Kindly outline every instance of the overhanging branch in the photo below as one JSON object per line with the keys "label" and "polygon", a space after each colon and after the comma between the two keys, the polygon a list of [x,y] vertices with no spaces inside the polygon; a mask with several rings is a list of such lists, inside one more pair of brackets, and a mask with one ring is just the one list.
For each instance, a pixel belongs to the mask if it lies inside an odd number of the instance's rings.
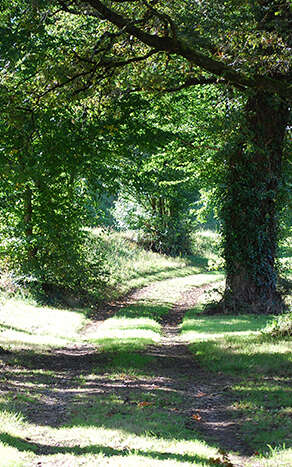
{"label": "overhanging branch", "polygon": [[190,62],[198,66],[204,70],[221,78],[230,83],[246,88],[252,88],[268,92],[276,93],[286,98],[292,98],[292,90],[287,81],[280,81],[257,74],[250,76],[231,67],[227,64],[202,53],[190,46],[184,41],[175,37],[162,37],[158,35],[149,33],[139,28],[128,18],[107,7],[101,0],[79,0],[86,6],[89,4],[97,13],[100,18],[107,20],[119,28],[132,35],[142,42],[150,47],[160,51],[164,51],[170,54],[175,54],[185,58]]}

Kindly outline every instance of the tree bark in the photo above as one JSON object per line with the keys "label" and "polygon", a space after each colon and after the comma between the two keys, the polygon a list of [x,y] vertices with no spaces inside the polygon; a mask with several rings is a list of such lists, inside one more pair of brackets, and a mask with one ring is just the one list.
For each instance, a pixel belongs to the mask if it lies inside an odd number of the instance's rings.
{"label": "tree bark", "polygon": [[27,254],[29,259],[33,259],[36,255],[37,251],[36,247],[33,247],[32,244],[33,231],[32,226],[32,216],[33,212],[32,199],[33,196],[31,188],[28,185],[25,190],[24,197],[24,214],[25,232],[26,238],[28,245]]}
{"label": "tree bark", "polygon": [[277,288],[277,275],[275,264],[278,234],[278,196],[281,183],[283,146],[288,117],[288,105],[275,96],[258,92],[248,98],[246,109],[246,119],[241,129],[242,139],[228,157],[227,181],[222,213],[223,220],[224,252],[226,263],[226,289],[221,305],[225,312],[280,313],[283,309],[283,302]]}

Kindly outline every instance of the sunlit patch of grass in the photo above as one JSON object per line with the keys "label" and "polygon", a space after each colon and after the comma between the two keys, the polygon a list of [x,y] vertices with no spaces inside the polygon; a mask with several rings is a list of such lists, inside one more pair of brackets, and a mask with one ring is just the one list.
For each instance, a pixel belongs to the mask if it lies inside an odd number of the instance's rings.
{"label": "sunlit patch of grass", "polygon": [[[141,465],[174,466],[187,465],[208,466],[212,465],[210,459],[216,455],[216,449],[210,446],[201,439],[197,432],[186,427],[184,418],[172,410],[181,404],[182,400],[179,395],[158,391],[154,394],[131,391],[130,395],[122,397],[116,394],[106,395],[77,395],[70,410],[68,423],[58,428],[47,426],[38,426],[24,420],[19,416],[10,414],[4,411],[0,413],[1,428],[5,427],[0,436],[0,447],[5,446],[7,453],[11,455],[12,463],[3,465],[23,465],[17,461],[22,460],[24,466],[30,462],[54,465],[61,461],[63,465],[77,466],[82,465],[122,465]],[[140,404],[147,401],[149,405]]]}
{"label": "sunlit patch of grass", "polygon": [[184,277],[191,274],[195,274],[200,272],[200,266],[195,265],[186,258],[178,257],[174,258],[147,250],[140,246],[131,238],[131,234],[126,232],[121,232],[109,231],[98,229],[93,229],[92,233],[103,239],[103,254],[105,257],[105,261],[110,271],[110,278],[109,283],[112,295],[116,296],[127,293],[131,289],[143,287],[155,281],[159,281],[180,276]]}
{"label": "sunlit patch of grass", "polygon": [[[29,453],[23,453],[21,447],[21,442],[11,445],[5,437],[6,431],[12,431],[16,430],[17,432],[22,430],[24,426],[23,417],[19,414],[15,413],[4,410],[0,411],[0,467],[22,467],[26,465],[28,461],[33,459],[33,452]],[[1,431],[5,429],[5,432]]]}
{"label": "sunlit patch of grass", "polygon": [[199,310],[197,308],[188,311],[181,326],[182,333],[185,339],[191,341],[199,340],[201,341],[206,339],[209,340],[213,338],[240,335],[260,334],[259,333],[269,320],[269,317],[257,315],[252,316],[252,315],[220,316],[205,316],[198,314]]}
{"label": "sunlit patch of grass", "polygon": [[261,466],[264,467],[288,467],[292,465],[292,448],[288,449],[286,449],[286,447],[285,443],[281,446],[276,447],[278,448],[273,448],[271,447],[269,455],[270,459],[264,460],[262,461]]}
{"label": "sunlit patch of grass", "polygon": [[[195,357],[204,367],[215,372],[226,373],[232,376],[234,382],[229,389],[229,396],[233,403],[237,419],[241,419],[242,427],[242,435],[249,447],[260,456],[263,463],[265,458],[272,456],[275,462],[285,462],[289,459],[287,464],[269,462],[261,465],[292,465],[291,449],[292,443],[292,421],[291,412],[292,390],[291,386],[292,368],[292,354],[291,339],[280,339],[274,341],[263,335],[262,331],[271,317],[254,315],[242,316],[205,316],[198,313],[200,306],[188,312],[182,324],[181,328],[183,339],[188,342]],[[285,443],[287,453],[282,450],[280,455],[277,448]]]}
{"label": "sunlit patch of grass", "polygon": [[[32,457],[34,451],[41,451],[36,460],[42,464],[58,465],[60,463],[70,466],[101,466],[105,465],[120,466],[130,465],[135,466],[147,466],[151,465],[164,466],[186,466],[195,465],[199,467],[212,465],[210,458],[216,455],[216,450],[200,440],[193,433],[192,440],[179,440],[174,438],[170,441],[156,437],[151,433],[140,436],[117,429],[106,429],[102,427],[78,427],[47,431],[43,434],[47,437],[35,443],[31,437],[29,442],[22,438],[8,434],[0,436],[12,445],[18,445],[20,453],[26,457],[28,453]],[[42,453],[46,450],[47,454]]]}
{"label": "sunlit patch of grass", "polygon": [[1,442],[0,443],[0,467],[23,467],[28,464],[27,463],[23,457],[23,453],[22,453],[16,448],[11,447],[5,443]]}
{"label": "sunlit patch of grass", "polygon": [[79,339],[78,332],[86,322],[85,311],[74,311],[63,309],[59,309],[48,307],[42,307],[24,302],[20,300],[9,300],[2,306],[0,316],[0,343],[10,346],[18,345],[37,346],[61,346],[65,345],[69,342]]}
{"label": "sunlit patch of grass", "polygon": [[126,347],[132,350],[136,350],[144,348],[147,345],[160,341],[160,325],[154,320],[146,317],[140,318],[129,318],[125,316],[121,317],[114,317],[105,321],[94,331],[87,335],[87,339],[91,342],[98,345],[104,351],[108,351],[121,350]]}

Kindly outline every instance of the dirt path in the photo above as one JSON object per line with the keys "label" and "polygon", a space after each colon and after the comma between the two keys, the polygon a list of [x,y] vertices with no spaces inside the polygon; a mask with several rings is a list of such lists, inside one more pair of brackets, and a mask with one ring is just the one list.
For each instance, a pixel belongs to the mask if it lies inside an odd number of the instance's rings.
{"label": "dirt path", "polygon": [[[196,305],[199,297],[208,286],[203,286],[183,293],[176,305],[172,307],[162,323],[162,339],[159,345],[150,345],[143,354],[152,357],[151,369],[152,377],[141,377],[118,379],[109,379],[105,373],[108,362],[102,353],[98,354],[94,345],[78,344],[70,347],[53,350],[45,355],[40,353],[31,358],[24,352],[21,356],[22,368],[27,364],[33,370],[45,369],[54,371],[53,385],[44,378],[36,383],[33,373],[21,374],[18,367],[14,367],[14,381],[10,373],[9,382],[1,389],[8,392],[32,383],[31,394],[35,393],[40,396],[32,411],[31,406],[26,416],[32,423],[54,427],[61,427],[68,418],[68,414],[78,407],[75,396],[79,395],[84,400],[93,394],[118,394],[126,404],[130,391],[154,393],[158,391],[174,391],[182,396],[184,403],[176,409],[177,414],[185,416],[187,428],[201,433],[208,443],[212,441],[228,452],[237,452],[229,455],[231,465],[239,467],[248,465],[248,450],[241,440],[233,409],[231,408],[232,396],[229,390],[231,381],[221,374],[214,375],[200,367],[186,345],[181,341],[178,327],[186,311]],[[90,332],[107,318],[115,314],[120,308],[137,302],[145,297],[152,286],[148,286],[107,307],[102,317],[98,313],[96,321],[82,331],[83,336]],[[42,444],[43,434],[36,433],[32,442],[39,446],[38,454],[42,456],[54,453],[54,447]],[[97,366],[105,369],[98,378],[81,385],[79,380],[80,374],[88,374]],[[31,465],[52,465],[39,462]],[[56,441],[55,450],[60,444]]]}
{"label": "dirt path", "polygon": [[154,355],[160,359],[162,365],[157,367],[158,374],[169,380],[168,386],[180,391],[185,401],[185,407],[179,411],[191,420],[191,416],[196,413],[198,420],[189,422],[190,426],[204,434],[207,440],[214,439],[223,451],[239,453],[227,455],[234,466],[241,467],[247,465],[250,452],[241,440],[241,436],[239,432],[239,424],[236,423],[235,416],[231,407],[232,397],[227,393],[233,381],[220,374],[215,375],[204,370],[196,361],[193,354],[189,351],[188,346],[181,341],[179,333],[179,326],[187,310],[193,308],[204,291],[213,286],[206,285],[202,287],[197,287],[182,294],[180,300],[170,311],[163,323],[162,338],[160,345],[148,347],[147,354]]}
{"label": "dirt path", "polygon": [[[207,439],[212,439],[218,443],[223,450],[237,452],[239,455],[229,454],[230,459],[234,465],[240,467],[246,465],[248,461],[248,449],[241,440],[241,436],[239,432],[239,424],[236,423],[235,416],[231,407],[232,398],[228,394],[228,390],[231,385],[232,381],[224,376],[211,374],[199,366],[195,359],[193,354],[189,351],[188,346],[181,341],[179,327],[187,310],[193,308],[204,291],[214,286],[207,285],[200,287],[196,287],[181,294],[180,300],[169,312],[162,324],[162,338],[159,344],[149,346],[144,354],[155,358],[156,366],[156,374],[153,380],[146,383],[142,380],[127,385],[133,389],[152,391],[154,384],[155,390],[168,388],[178,391],[183,397],[185,401],[185,407],[177,411],[187,417],[190,428],[203,432]],[[149,294],[150,290],[155,284],[136,291],[120,301],[108,306],[102,318],[112,317],[121,308],[137,302]],[[93,331],[94,326],[99,326],[104,320],[98,320],[83,332]],[[199,421],[192,421],[190,416],[194,413],[198,415]]]}

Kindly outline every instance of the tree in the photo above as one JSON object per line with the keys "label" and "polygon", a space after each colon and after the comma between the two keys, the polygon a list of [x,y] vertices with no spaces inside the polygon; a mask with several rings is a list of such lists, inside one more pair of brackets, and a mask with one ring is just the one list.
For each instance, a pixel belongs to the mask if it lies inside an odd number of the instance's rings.
{"label": "tree", "polygon": [[235,311],[247,303],[251,310],[257,312],[274,312],[282,309],[282,303],[281,298],[276,289],[277,278],[275,267],[279,217],[280,212],[278,198],[282,180],[282,157],[284,138],[288,115],[287,105],[274,96],[259,92],[247,98],[245,121],[235,145],[231,147],[228,157],[228,170],[225,186],[226,190],[221,213],[223,221],[224,247],[227,277],[225,300],[224,305]]}
{"label": "tree", "polygon": [[[223,138],[219,126],[222,117],[221,112],[223,105],[214,105],[214,100],[219,98],[220,92],[210,85],[200,89],[183,90],[174,94],[162,94],[154,99],[146,95],[131,94],[121,99],[119,103],[115,102],[115,108],[119,113],[119,120],[113,125],[119,129],[119,135],[115,136],[113,152],[119,159],[116,175],[119,182],[121,195],[116,206],[116,212],[121,224],[133,228],[138,228],[145,233],[145,243],[156,251],[169,254],[182,254],[190,251],[191,212],[199,196],[199,189],[202,184],[207,163],[221,146]],[[127,216],[128,222],[122,220],[123,214]]]}
{"label": "tree", "polygon": [[[281,0],[202,2],[188,1],[183,3],[175,0],[171,2],[123,1],[104,2],[97,0],[67,2],[59,1],[60,8],[73,15],[80,15],[102,19],[115,27],[109,34],[112,40],[108,43],[106,62],[109,69],[131,64],[131,73],[138,73],[132,63],[146,62],[149,76],[158,70],[153,88],[168,88],[174,81],[177,88],[212,81],[219,81],[243,91],[247,97],[245,115],[238,137],[228,149],[231,153],[225,155],[229,173],[226,180],[227,191],[222,211],[225,240],[225,256],[227,267],[227,284],[223,309],[235,310],[239,307],[255,312],[279,312],[283,307],[276,288],[275,260],[278,223],[276,205],[282,175],[281,171],[283,147],[292,93],[291,84],[291,2]],[[159,72],[168,59],[171,65]],[[186,68],[184,72],[179,71],[181,66]],[[137,52],[142,50],[144,54],[139,56]]]}
{"label": "tree", "polygon": [[[280,312],[282,304],[276,289],[275,259],[278,222],[275,206],[282,178],[281,164],[291,96],[291,10],[289,1],[250,0],[202,1],[119,0],[106,1],[92,0],[53,0],[49,3],[40,1],[34,2],[32,8],[19,7],[21,22],[30,15],[26,25],[33,21],[41,25],[42,43],[51,41],[51,47],[41,60],[34,59],[34,67],[38,77],[38,95],[45,97],[50,93],[68,89],[84,96],[103,87],[103,96],[145,90],[156,91],[180,89],[195,85],[214,83],[235,88],[246,97],[245,115],[238,130],[238,138],[233,136],[226,148],[225,162],[228,168],[225,186],[227,191],[223,199],[222,213],[225,239],[225,255],[227,267],[227,284],[223,310],[233,310],[240,306],[256,312]],[[35,41],[28,35],[27,45],[32,48]],[[21,36],[14,33],[14,43]],[[41,13],[44,8],[46,12],[45,20]],[[13,18],[12,30],[16,23]]]}
{"label": "tree", "polygon": [[22,69],[11,78],[3,76],[2,82],[5,86],[1,94],[2,111],[0,117],[0,207],[1,233],[0,254],[0,266],[8,263],[26,284],[37,286],[38,293],[42,289],[53,293],[58,289],[78,293],[79,297],[94,299],[98,295],[102,295],[106,278],[104,261],[97,241],[93,242],[83,229],[91,223],[90,214],[86,208],[91,198],[89,184],[97,190],[97,182],[92,178],[92,173],[99,173],[101,179],[109,175],[106,157],[101,158],[100,153],[106,154],[109,141],[102,133],[107,117],[96,119],[95,106],[91,109],[83,106],[79,103],[63,102],[58,106],[53,95],[47,103],[43,101],[32,106],[29,98],[33,90]]}

